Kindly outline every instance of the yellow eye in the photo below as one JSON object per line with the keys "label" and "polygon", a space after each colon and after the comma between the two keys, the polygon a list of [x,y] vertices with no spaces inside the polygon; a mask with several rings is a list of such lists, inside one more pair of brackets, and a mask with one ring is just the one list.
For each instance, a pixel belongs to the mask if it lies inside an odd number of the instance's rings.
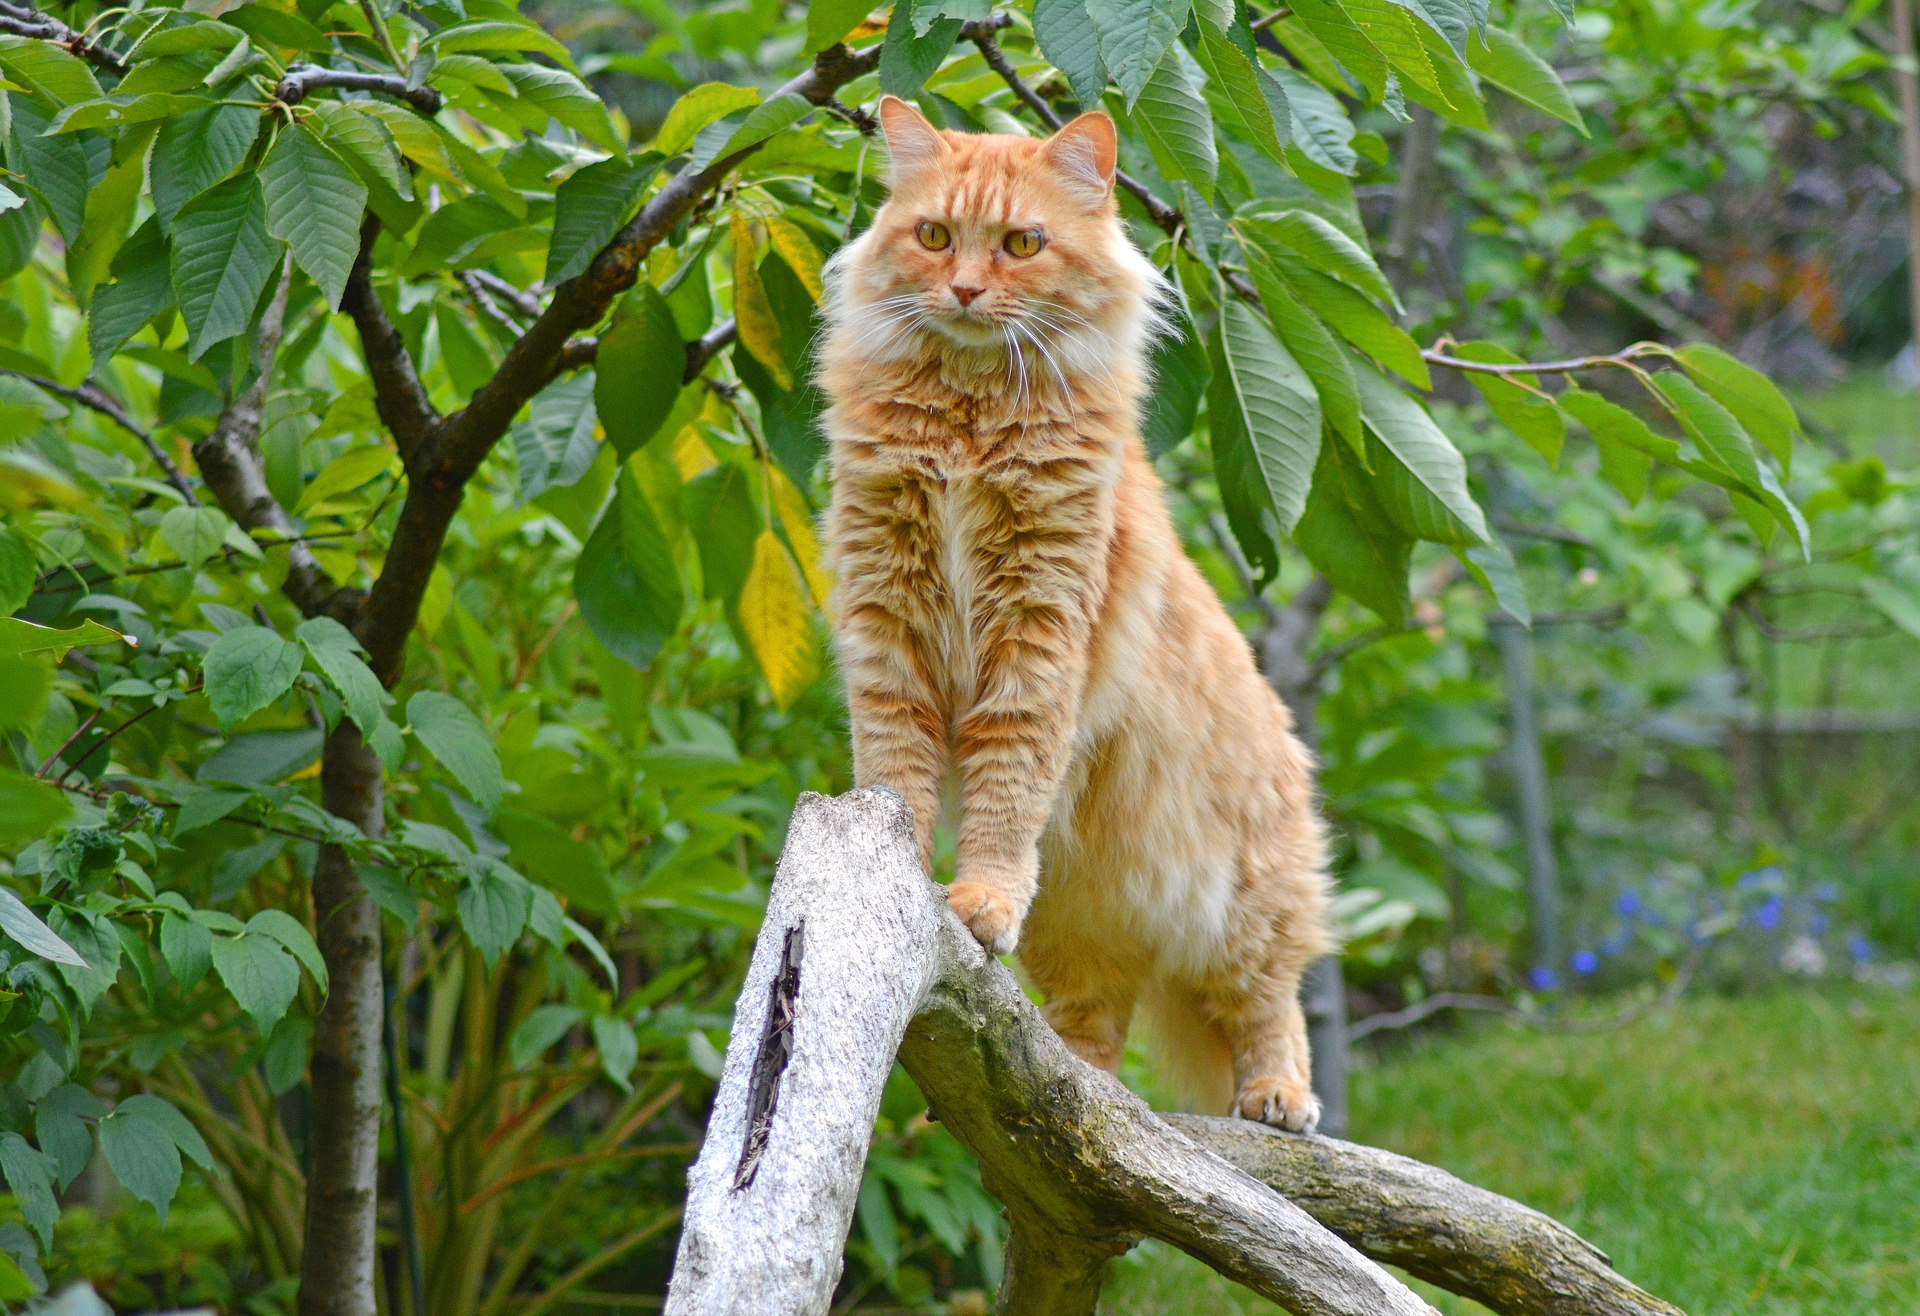
{"label": "yellow eye", "polygon": [[916,236],[925,249],[937,251],[946,249],[950,244],[950,234],[946,226],[930,221],[923,221],[916,227]]}
{"label": "yellow eye", "polygon": [[1013,256],[1023,258],[1030,257],[1038,253],[1045,244],[1045,239],[1038,229],[1009,232],[1004,243],[1006,251]]}

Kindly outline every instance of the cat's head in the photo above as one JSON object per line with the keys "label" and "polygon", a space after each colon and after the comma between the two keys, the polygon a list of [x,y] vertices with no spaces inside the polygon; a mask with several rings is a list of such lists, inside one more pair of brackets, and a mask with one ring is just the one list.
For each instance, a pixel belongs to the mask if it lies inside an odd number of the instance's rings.
{"label": "cat's head", "polygon": [[1113,202],[1117,141],[1113,120],[1103,113],[1084,113],[1047,139],[941,132],[904,101],[888,96],[879,107],[890,158],[889,197],[866,234],[835,258],[829,313],[837,331],[831,349],[873,359],[899,359],[953,347],[1028,354],[1085,373],[1107,373],[1117,353],[1138,354],[1163,282],[1122,230]]}

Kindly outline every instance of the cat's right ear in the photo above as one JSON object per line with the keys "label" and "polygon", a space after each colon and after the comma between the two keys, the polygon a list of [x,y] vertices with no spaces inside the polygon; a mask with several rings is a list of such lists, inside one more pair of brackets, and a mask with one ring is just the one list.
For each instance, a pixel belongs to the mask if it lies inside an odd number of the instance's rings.
{"label": "cat's right ear", "polygon": [[889,187],[897,192],[918,172],[939,162],[951,149],[931,123],[907,101],[891,95],[881,97],[879,115],[889,154]]}

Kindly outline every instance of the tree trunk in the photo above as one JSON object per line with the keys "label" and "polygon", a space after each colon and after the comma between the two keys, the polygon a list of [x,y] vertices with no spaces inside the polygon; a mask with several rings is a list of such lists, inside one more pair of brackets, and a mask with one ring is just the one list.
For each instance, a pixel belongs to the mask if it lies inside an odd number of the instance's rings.
{"label": "tree trunk", "polygon": [[1533,967],[1538,984],[1549,983],[1561,968],[1559,925],[1559,879],[1552,841],[1548,780],[1538,729],[1534,698],[1532,637],[1526,629],[1502,614],[1491,619],[1490,631],[1501,656],[1509,706],[1508,749],[1525,852]]}
{"label": "tree trunk", "polygon": [[[329,991],[316,1023],[311,1055],[306,1215],[298,1306],[299,1316],[374,1316],[375,1233],[381,1092],[380,1045],[384,1006],[379,913],[343,850],[324,846],[314,872],[313,896],[318,945],[329,971]],[[349,719],[342,718],[328,738],[321,765],[323,806],[373,837],[382,834],[382,766]]]}
{"label": "tree trunk", "polygon": [[895,1047],[937,1116],[978,1159],[984,1184],[1006,1205],[1012,1227],[999,1310],[1012,1316],[1076,1316],[1094,1311],[1105,1262],[1144,1235],[1168,1241],[1295,1313],[1431,1314],[1433,1310],[1361,1253],[1391,1262],[1512,1316],[1680,1316],[1612,1272],[1602,1254],[1547,1217],[1412,1160],[1327,1138],[1289,1135],[1244,1120],[1156,1116],[1112,1078],[1071,1056],[1005,969],[981,950],[922,872],[910,812],[892,791],[860,790],[836,799],[806,793],[797,804],[737,1016],[706,1141],[694,1170],[667,1312],[826,1312],[837,1279],[876,1112]]}

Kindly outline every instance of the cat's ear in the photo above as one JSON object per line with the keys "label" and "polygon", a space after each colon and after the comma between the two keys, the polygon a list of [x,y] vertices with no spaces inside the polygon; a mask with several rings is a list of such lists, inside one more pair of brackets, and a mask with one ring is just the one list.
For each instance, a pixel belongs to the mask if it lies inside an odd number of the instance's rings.
{"label": "cat's ear", "polygon": [[1044,158],[1079,191],[1084,192],[1091,203],[1102,204],[1111,193],[1117,164],[1117,133],[1112,119],[1104,112],[1094,111],[1079,115],[1048,139],[1043,149]]}
{"label": "cat's ear", "polygon": [[940,161],[951,149],[931,123],[915,108],[903,99],[888,94],[880,100],[879,114],[890,158],[889,183],[891,189],[898,191],[908,179],[921,170]]}

